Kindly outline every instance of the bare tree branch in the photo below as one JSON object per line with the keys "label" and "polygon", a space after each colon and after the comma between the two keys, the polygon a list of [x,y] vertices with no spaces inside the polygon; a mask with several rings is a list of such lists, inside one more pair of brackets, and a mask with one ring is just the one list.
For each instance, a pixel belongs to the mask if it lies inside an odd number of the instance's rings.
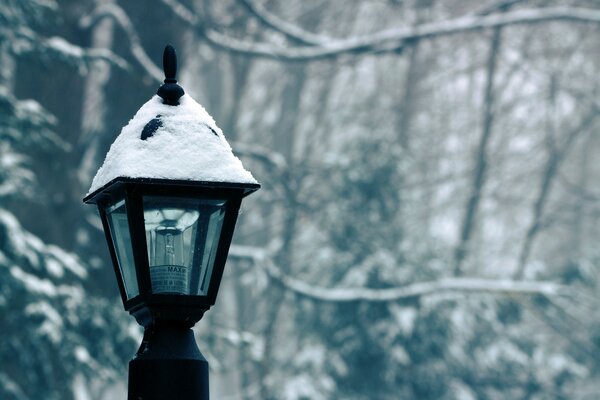
{"label": "bare tree branch", "polygon": [[512,6],[525,0],[501,0],[491,5],[486,5],[473,13],[473,15],[482,15],[480,16],[488,15],[497,11],[506,10]]}
{"label": "bare tree branch", "polygon": [[230,250],[230,258],[249,259],[263,267],[269,276],[277,281],[287,289],[306,297],[321,301],[336,302],[364,301],[379,302],[387,302],[420,297],[437,294],[444,292],[474,292],[521,295],[532,295],[559,296],[568,294],[568,289],[562,285],[547,281],[525,281],[503,280],[476,278],[444,278],[433,281],[415,283],[401,287],[382,289],[356,288],[331,288],[316,286],[284,274],[274,264],[264,249],[247,246],[233,245]]}
{"label": "bare tree branch", "polygon": [[265,164],[272,169],[276,170],[278,174],[284,173],[288,167],[287,161],[283,155],[271,149],[257,145],[240,142],[232,142],[231,145],[235,153],[241,156],[250,157],[255,159]]}
{"label": "bare tree branch", "polygon": [[141,40],[131,21],[123,9],[115,4],[106,4],[96,8],[92,13],[84,17],[80,21],[80,26],[85,29],[89,29],[100,20],[105,17],[112,17],[121,26],[129,40],[131,53],[138,62],[147,73],[151,77],[157,81],[162,82],[164,78],[162,69],[155,65],[145,51],[141,43]]}
{"label": "bare tree branch", "polygon": [[[255,0],[239,0],[246,8],[264,24],[285,35],[289,38],[300,43],[307,45],[323,45],[336,39],[330,37],[325,35],[317,34],[307,31],[293,24],[286,21],[271,13],[267,10]],[[168,2],[172,0],[164,0]]]}
{"label": "bare tree branch", "polygon": [[533,207],[533,219],[526,233],[521,250],[518,263],[517,270],[515,274],[515,279],[521,279],[524,274],[526,266],[534,241],[542,226],[542,218],[555,178],[563,160],[565,159],[578,136],[592,125],[598,114],[598,109],[593,107],[583,118],[578,125],[573,128],[566,134],[566,139],[558,149],[555,145],[551,147],[540,183],[538,192]]}
{"label": "bare tree branch", "polygon": [[521,304],[531,312],[531,316],[550,328],[572,346],[573,346],[579,357],[586,357],[598,350],[598,345],[583,334],[584,330],[579,324],[575,325],[572,318],[566,318],[563,309],[555,303],[551,301],[547,304],[551,307],[544,307],[528,299],[531,301],[522,301]]}

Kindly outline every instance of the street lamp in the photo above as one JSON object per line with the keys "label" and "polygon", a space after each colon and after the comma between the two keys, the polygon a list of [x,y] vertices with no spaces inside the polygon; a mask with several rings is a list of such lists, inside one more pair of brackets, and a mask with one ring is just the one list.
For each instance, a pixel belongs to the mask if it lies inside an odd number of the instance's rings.
{"label": "street lamp", "polygon": [[215,302],[242,198],[261,187],[232,152],[222,133],[208,113],[179,87],[175,78],[177,68],[175,50],[169,44],[164,50],[163,63],[166,79],[154,97],[144,105],[124,128],[111,147],[102,166],[98,171],[83,202],[97,205],[102,222],[125,310],[129,311],[144,328],[144,336],[141,346],[129,365],[129,399],[208,399],[208,364],[198,349],[191,328]]}

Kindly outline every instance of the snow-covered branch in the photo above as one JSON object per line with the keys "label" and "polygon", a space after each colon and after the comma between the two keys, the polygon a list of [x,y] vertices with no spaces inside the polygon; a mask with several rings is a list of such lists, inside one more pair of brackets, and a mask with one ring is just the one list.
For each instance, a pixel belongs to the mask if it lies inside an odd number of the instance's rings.
{"label": "snow-covered branch", "polygon": [[61,37],[55,36],[44,40],[42,44],[46,46],[48,50],[51,50],[62,55],[67,58],[78,59],[89,61],[101,60],[106,61],[124,70],[128,70],[128,63],[123,59],[107,49],[95,48],[85,48],[72,44]]}
{"label": "snow-covered branch", "polygon": [[329,288],[314,286],[302,281],[282,275],[277,276],[273,274],[278,271],[271,267],[269,271],[271,276],[278,280],[287,288],[297,293],[317,300],[338,302],[355,301],[367,301],[384,302],[412,298],[416,298],[446,292],[473,292],[532,295],[539,294],[547,296],[559,295],[565,290],[561,286],[550,282],[530,282],[507,280],[499,280],[475,278],[445,278],[434,281],[414,283],[403,287],[384,289],[350,288]]}
{"label": "snow-covered branch", "polygon": [[[564,6],[532,9],[523,9],[500,14],[484,15],[469,15],[445,21],[428,23],[415,26],[391,28],[372,34],[342,39],[331,39],[309,33],[267,13],[254,2],[246,2],[264,19],[268,19],[271,26],[277,26],[277,30],[302,41],[305,45],[286,47],[267,42],[256,42],[239,39],[207,27],[196,14],[175,0],[161,0],[179,19],[198,30],[210,44],[227,51],[260,57],[289,61],[308,61],[335,57],[345,54],[356,54],[369,52],[380,53],[399,50],[412,41],[481,30],[496,27],[520,24],[529,24],[550,21],[563,21],[600,23],[600,10]],[[123,29],[129,38],[132,54],[151,76],[158,81],[162,80],[160,69],[152,62],[143,49],[139,37],[126,13],[118,5],[110,4],[98,7],[89,15],[81,20],[82,27],[89,27],[103,17],[112,17]]]}
{"label": "snow-covered branch", "polygon": [[188,24],[194,26],[200,24],[200,19],[193,11],[189,9],[184,5],[180,3],[176,0],[161,0],[163,4],[170,8],[173,13],[179,18]]}
{"label": "snow-covered branch", "polygon": [[[255,0],[239,0],[247,9],[265,25],[285,35],[291,39],[306,45],[323,45],[336,39],[320,34],[316,34],[305,30],[291,23],[286,21],[271,13]],[[168,2],[173,0],[164,0]]]}
{"label": "snow-covered branch", "polygon": [[[256,0],[239,0],[248,10],[252,14],[265,25],[285,35],[289,38],[300,43],[307,45],[325,45],[331,41],[339,40],[323,34],[317,34],[307,31],[296,25],[282,19],[276,15],[270,12]],[[524,0],[503,0],[491,5],[487,5],[472,13],[472,15],[485,16],[504,8],[507,8]],[[166,3],[176,3],[176,0],[162,0]]]}
{"label": "snow-covered branch", "polygon": [[[52,53],[58,57],[74,63],[87,63],[100,60],[108,62],[126,71],[130,67],[125,60],[108,49],[88,48],[81,47],[74,44],[59,36],[55,36],[47,38],[38,35],[30,29],[20,29],[15,32],[15,36],[20,39],[25,40],[31,45],[24,48],[30,50],[41,50],[47,52]],[[22,46],[18,51],[23,52]]]}
{"label": "snow-covered branch", "polygon": [[89,29],[101,19],[105,17],[111,17],[117,22],[124,31],[129,40],[131,53],[141,66],[148,74],[152,78],[159,82],[163,82],[163,72],[157,65],[153,63],[146,53],[141,43],[141,40],[131,21],[123,9],[115,4],[105,4],[98,7],[90,14],[84,17],[80,21],[80,26],[85,29]]}
{"label": "snow-covered branch", "polygon": [[287,161],[283,155],[270,149],[258,145],[241,142],[232,142],[231,145],[237,155],[249,157],[253,158],[265,164],[281,173],[287,169]]}
{"label": "snow-covered branch", "polygon": [[523,281],[475,278],[443,278],[433,281],[419,282],[400,287],[381,289],[357,288],[331,288],[314,285],[284,274],[273,263],[266,250],[249,246],[233,245],[230,251],[230,258],[249,259],[265,269],[268,275],[286,288],[300,295],[321,301],[334,302],[364,301],[377,302],[387,302],[420,297],[437,294],[444,292],[474,292],[519,295],[533,295],[556,296],[568,294],[568,289],[562,285],[546,281]]}
{"label": "snow-covered branch", "polygon": [[[475,31],[496,27],[521,24],[530,24],[551,21],[563,21],[600,23],[600,10],[562,6],[543,8],[518,10],[501,14],[482,15],[470,15],[446,21],[428,23],[415,26],[391,28],[377,33],[344,39],[335,40],[310,46],[285,47],[265,42],[255,42],[238,39],[215,30],[202,27],[199,31],[203,33],[204,37],[215,46],[228,51],[255,56],[278,59],[288,61],[305,61],[336,57],[343,54],[353,54],[369,52],[385,52],[401,50],[410,41]],[[198,28],[199,20],[188,10],[183,11],[184,6],[173,7],[173,4],[180,4],[173,0],[162,0],[180,17],[186,22]]]}

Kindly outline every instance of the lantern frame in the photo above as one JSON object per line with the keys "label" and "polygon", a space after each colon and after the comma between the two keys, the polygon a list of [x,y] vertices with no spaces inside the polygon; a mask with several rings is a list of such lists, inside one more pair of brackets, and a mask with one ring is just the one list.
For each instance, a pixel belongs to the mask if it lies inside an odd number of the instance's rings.
{"label": "lantern frame", "polygon": [[[96,204],[100,215],[119,289],[125,310],[135,317],[139,324],[145,327],[151,326],[158,321],[174,321],[192,327],[215,302],[222,277],[242,198],[259,189],[260,184],[196,181],[147,178],[128,178],[118,177],[82,199],[86,204]],[[219,236],[213,265],[206,295],[152,293],[151,274],[146,240],[143,199],[148,196],[170,198],[220,200],[224,201],[224,218]],[[128,298],[124,283],[124,266],[120,266],[118,257],[108,220],[106,209],[110,206],[116,204],[122,200],[125,202],[135,275],[138,286],[138,295]]]}

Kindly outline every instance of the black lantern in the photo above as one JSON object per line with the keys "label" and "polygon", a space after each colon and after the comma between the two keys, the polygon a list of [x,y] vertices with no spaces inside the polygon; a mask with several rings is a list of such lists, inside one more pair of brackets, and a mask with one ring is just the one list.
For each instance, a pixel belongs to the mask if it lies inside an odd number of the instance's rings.
{"label": "black lantern", "polygon": [[[188,113],[177,108],[184,93],[175,79],[176,66],[175,51],[168,45],[163,58],[166,80],[157,93],[161,97],[147,107],[151,116],[155,106],[161,112],[146,122],[140,132],[135,117],[129,124],[129,130],[137,130],[121,141],[124,149],[117,149],[118,138],[104,163],[110,162],[111,151],[122,159],[112,163],[124,166],[124,172],[109,165],[111,180],[95,189],[83,199],[85,203],[97,204],[124,306],[145,329],[144,340],[140,349],[130,364],[129,398],[208,398],[208,370],[206,362],[198,350],[190,329],[215,302],[242,198],[255,191],[261,186],[250,177],[235,181],[236,173],[223,175],[228,181],[218,181],[219,174],[209,173],[211,180],[206,180],[200,171],[187,179],[185,172],[168,163],[192,163],[202,157],[192,151],[192,160],[180,159],[177,154],[169,154],[168,145],[178,146],[177,139],[167,136],[180,134],[178,127],[190,127],[198,137],[191,142],[203,152],[212,145],[227,158],[230,150],[209,118],[201,119],[195,109]],[[126,158],[137,152],[157,159],[147,164],[147,174],[137,162]],[[218,170],[219,157],[206,163]],[[232,158],[235,162],[226,165],[232,168],[243,168]],[[163,156],[154,152],[167,152]]]}
{"label": "black lantern", "polygon": [[257,189],[259,185],[139,178],[118,178],[83,199],[87,203],[97,204],[108,244],[125,309],[133,315],[142,326],[147,327],[159,320],[172,320],[192,327],[215,302],[242,198]]}

